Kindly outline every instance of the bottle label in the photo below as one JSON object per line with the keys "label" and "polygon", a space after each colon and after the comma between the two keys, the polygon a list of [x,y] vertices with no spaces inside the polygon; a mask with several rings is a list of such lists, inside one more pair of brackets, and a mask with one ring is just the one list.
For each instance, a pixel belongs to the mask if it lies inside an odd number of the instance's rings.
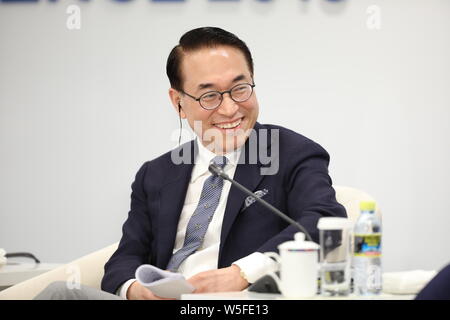
{"label": "bottle label", "polygon": [[377,233],[373,234],[354,234],[354,257],[366,257],[373,258],[381,256],[381,233]]}

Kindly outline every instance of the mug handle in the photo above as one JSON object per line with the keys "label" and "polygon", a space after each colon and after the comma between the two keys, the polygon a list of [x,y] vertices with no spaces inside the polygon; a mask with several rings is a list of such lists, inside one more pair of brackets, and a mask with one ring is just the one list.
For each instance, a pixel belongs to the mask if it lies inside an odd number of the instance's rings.
{"label": "mug handle", "polygon": [[283,293],[283,290],[281,280],[279,276],[274,272],[271,272],[267,273],[267,275],[271,276],[276,283],[279,291],[282,293]]}
{"label": "mug handle", "polygon": [[275,252],[264,252],[264,256],[265,255],[270,258],[272,258],[276,261],[277,265],[277,271],[279,271],[281,263],[281,259],[280,255]]}
{"label": "mug handle", "polygon": [[[276,271],[280,271],[281,262],[281,258],[280,255],[274,252],[266,252],[264,253],[267,257],[272,258],[276,261],[277,265]],[[281,286],[282,286],[280,277],[276,275],[277,274],[273,271],[266,274],[270,276],[274,279],[274,280],[276,283],[280,291],[281,291]]]}

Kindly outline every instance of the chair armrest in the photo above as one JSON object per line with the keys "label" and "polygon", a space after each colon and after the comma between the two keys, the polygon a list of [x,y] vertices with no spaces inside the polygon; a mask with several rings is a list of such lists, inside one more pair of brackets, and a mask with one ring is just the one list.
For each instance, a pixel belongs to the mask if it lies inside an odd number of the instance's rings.
{"label": "chair armrest", "polygon": [[116,243],[75,260],[69,263],[35,277],[17,284],[0,292],[0,300],[31,300],[51,283],[55,281],[66,281],[73,284],[78,283],[95,288],[100,289],[101,281],[104,274],[104,265],[118,247],[118,242]]}

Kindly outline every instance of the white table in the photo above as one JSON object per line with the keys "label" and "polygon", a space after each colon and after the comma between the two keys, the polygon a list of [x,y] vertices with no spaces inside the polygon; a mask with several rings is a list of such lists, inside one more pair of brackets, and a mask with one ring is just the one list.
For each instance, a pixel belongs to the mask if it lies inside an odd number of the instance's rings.
{"label": "white table", "polygon": [[[181,296],[181,300],[289,300],[279,294],[258,293],[246,291],[240,291],[238,292],[208,293],[200,294],[184,294]],[[348,296],[344,297],[325,297],[318,295],[311,298],[299,299],[294,300],[410,300],[414,299],[414,295],[396,295],[384,293],[377,296],[371,296],[365,297],[357,296],[352,294]]]}
{"label": "white table", "polygon": [[[304,300],[410,300],[414,299],[417,293],[435,276],[437,272],[433,270],[429,271],[423,270],[411,270],[409,271],[383,273],[383,293],[377,296],[370,296],[364,297],[353,294],[345,297],[325,297],[318,295]],[[286,300],[286,298],[279,294],[265,294],[246,291],[217,293],[193,294],[183,294],[181,297],[182,300],[267,300]]]}
{"label": "white table", "polygon": [[61,265],[62,264],[38,263],[19,263],[9,262],[5,265],[0,266],[0,290],[3,290],[18,283],[26,280],[51,270]]}

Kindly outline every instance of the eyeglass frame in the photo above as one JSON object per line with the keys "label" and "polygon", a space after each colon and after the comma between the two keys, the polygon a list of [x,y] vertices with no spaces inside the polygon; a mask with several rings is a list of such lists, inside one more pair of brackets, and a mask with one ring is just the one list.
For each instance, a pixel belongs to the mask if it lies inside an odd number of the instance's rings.
{"label": "eyeglass frame", "polygon": [[[253,88],[256,86],[254,82],[253,84],[247,83],[239,83],[241,84],[237,84],[228,90],[224,91],[218,91],[214,90],[208,91],[204,93],[199,97],[197,98],[187,93],[183,90],[179,91],[197,101],[202,108],[209,111],[217,109],[222,103],[224,99],[223,98],[224,93],[228,93],[230,97],[233,101],[238,103],[243,102],[249,100],[253,93]],[[218,93],[221,95],[221,99],[219,104],[215,107],[209,109],[204,107],[200,102],[201,98],[205,95],[213,92]],[[232,97],[231,92],[232,90],[241,85],[249,85],[251,88],[251,92],[249,96],[246,100],[241,101],[237,101]]]}

